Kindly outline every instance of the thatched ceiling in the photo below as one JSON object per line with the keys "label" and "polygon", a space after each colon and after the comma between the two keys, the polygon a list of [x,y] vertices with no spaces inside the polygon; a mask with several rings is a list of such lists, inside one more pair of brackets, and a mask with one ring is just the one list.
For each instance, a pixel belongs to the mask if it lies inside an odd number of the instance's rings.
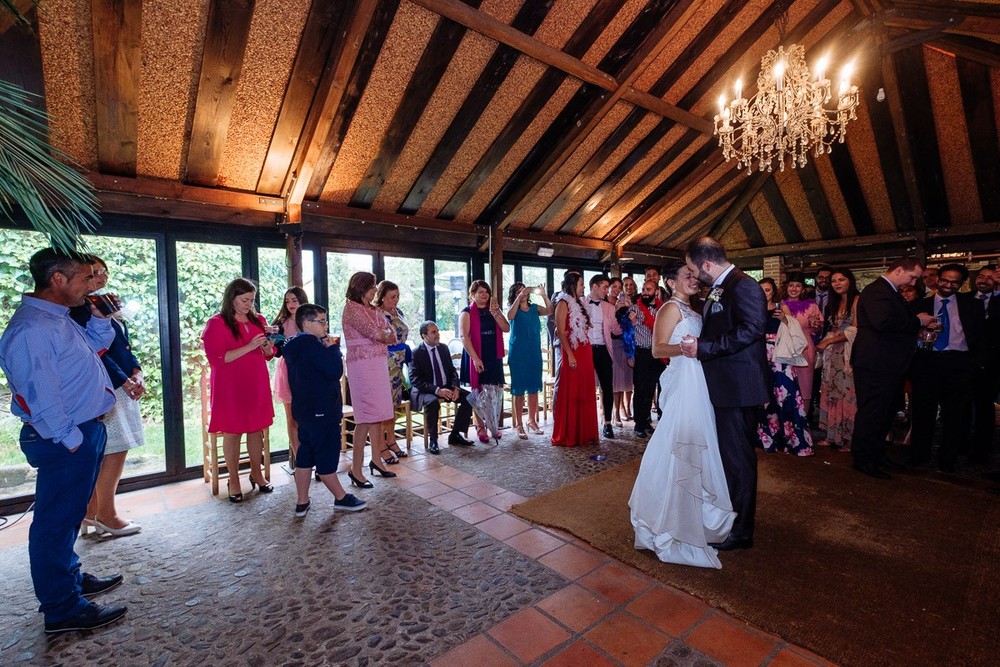
{"label": "thatched ceiling", "polygon": [[[281,214],[302,218],[306,230],[342,231],[345,220],[369,220],[461,234],[482,234],[490,224],[512,239],[573,244],[604,251],[668,253],[696,235],[712,232],[743,257],[845,248],[910,239],[929,246],[977,243],[1000,230],[1000,5],[995,2],[927,2],[904,0],[296,0],[43,0],[35,38],[1,24],[4,42],[25,44],[0,71],[43,80],[54,143],[90,170],[107,210],[272,226]],[[761,56],[780,43],[778,20],[787,4],[786,43],[802,43],[812,58],[829,49],[836,60],[858,59],[863,101],[846,143],[803,169],[748,176],[723,161],[710,122],[717,98],[736,78],[755,79]]]}

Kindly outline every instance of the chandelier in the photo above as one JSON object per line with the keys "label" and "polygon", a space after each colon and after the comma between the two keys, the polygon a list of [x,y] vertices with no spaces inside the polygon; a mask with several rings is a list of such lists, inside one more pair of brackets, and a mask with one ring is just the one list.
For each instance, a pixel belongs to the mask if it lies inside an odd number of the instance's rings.
{"label": "chandelier", "polygon": [[842,70],[835,108],[831,103],[831,81],[826,78],[827,57],[823,57],[816,65],[815,73],[811,74],[806,64],[804,47],[792,44],[787,51],[780,45],[776,51],[770,51],[761,59],[761,69],[757,79],[757,91],[749,100],[742,97],[742,79],[735,83],[735,99],[727,103],[725,93],[719,99],[719,113],[714,117],[715,131],[727,162],[736,157],[739,169],[746,167],[748,174],[752,173],[755,160],[760,171],[772,171],[775,157],[782,172],[787,155],[794,168],[805,167],[810,150],[817,157],[830,152],[834,140],[843,144],[848,123],[856,118],[855,110],[859,101],[858,88],[850,82],[853,63],[848,63]]}

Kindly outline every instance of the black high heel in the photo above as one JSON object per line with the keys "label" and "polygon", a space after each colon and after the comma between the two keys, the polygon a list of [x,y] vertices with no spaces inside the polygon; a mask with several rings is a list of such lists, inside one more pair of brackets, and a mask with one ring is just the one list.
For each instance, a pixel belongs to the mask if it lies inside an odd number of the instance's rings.
{"label": "black high heel", "polygon": [[273,484],[265,483],[258,485],[250,476],[251,492],[259,486],[259,493],[272,493],[274,490]]}
{"label": "black high heel", "polygon": [[232,503],[239,503],[243,501],[243,493],[241,492],[236,494],[229,493],[228,500]]}
{"label": "black high heel", "polygon": [[369,468],[372,474],[378,474],[383,477],[388,478],[393,478],[397,476],[397,474],[393,472],[389,471],[385,471],[375,465],[374,460],[369,461]]}
{"label": "black high heel", "polygon": [[[386,448],[380,453],[380,457],[387,465],[398,464],[399,461],[394,452],[390,448]],[[381,455],[388,451],[390,454],[390,458],[386,458]]]}
{"label": "black high heel", "polygon": [[[404,458],[408,458],[409,454],[401,449],[395,442],[387,448],[393,453],[395,457],[399,459]],[[392,449],[394,444],[396,447],[396,449]]]}
{"label": "black high heel", "polygon": [[373,484],[368,479],[364,482],[359,481],[353,474],[349,469],[348,473],[348,477],[350,478],[352,484],[360,488],[373,488]]}

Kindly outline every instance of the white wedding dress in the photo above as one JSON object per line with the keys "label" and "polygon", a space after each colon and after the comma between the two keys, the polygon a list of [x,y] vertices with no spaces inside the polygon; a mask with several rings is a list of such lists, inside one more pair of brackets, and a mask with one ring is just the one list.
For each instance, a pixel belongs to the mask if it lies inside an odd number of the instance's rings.
{"label": "white wedding dress", "polygon": [[[722,568],[717,553],[708,543],[722,542],[729,534],[735,517],[720,456],[714,412],[700,361],[682,356],[672,357],[660,380],[660,406],[664,414],[647,445],[629,503],[636,548],[653,550],[661,561],[703,567]],[[669,342],[678,345],[684,336],[700,336],[702,317],[677,299],[670,299],[681,310],[682,318],[675,327]]]}

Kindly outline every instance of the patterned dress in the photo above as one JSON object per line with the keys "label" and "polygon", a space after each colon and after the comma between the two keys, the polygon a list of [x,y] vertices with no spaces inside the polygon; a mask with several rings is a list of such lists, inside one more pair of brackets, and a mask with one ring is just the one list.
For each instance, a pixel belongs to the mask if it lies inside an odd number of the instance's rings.
{"label": "patterned dress", "polygon": [[395,418],[387,364],[387,345],[379,340],[380,333],[387,328],[385,320],[375,308],[348,300],[345,305],[342,318],[343,338],[347,348],[346,359],[347,379],[351,397],[351,403],[357,423],[366,424],[379,423]]}
{"label": "patterned dress", "polygon": [[801,392],[792,366],[775,362],[773,356],[780,320],[774,317],[774,310],[770,310],[765,333],[767,356],[772,372],[772,399],[766,407],[759,409],[757,431],[758,437],[765,451],[771,453],[778,451],[802,456],[813,456],[812,439],[808,426]]}
{"label": "patterned dress", "polygon": [[[846,341],[827,346],[823,351],[823,367],[820,404],[820,429],[826,431],[826,439],[829,444],[845,450],[850,450],[857,405],[852,368],[845,354]],[[845,329],[853,324],[852,310],[849,306],[845,314],[841,319],[832,314],[832,330],[836,333],[843,333]]]}
{"label": "patterned dress", "polygon": [[394,313],[383,313],[389,327],[395,331],[398,343],[388,347],[388,368],[392,392],[393,402],[397,405],[409,397],[409,389],[404,366],[409,361],[412,354],[406,342],[409,334],[409,328],[404,319],[404,315],[400,309],[396,308]]}

